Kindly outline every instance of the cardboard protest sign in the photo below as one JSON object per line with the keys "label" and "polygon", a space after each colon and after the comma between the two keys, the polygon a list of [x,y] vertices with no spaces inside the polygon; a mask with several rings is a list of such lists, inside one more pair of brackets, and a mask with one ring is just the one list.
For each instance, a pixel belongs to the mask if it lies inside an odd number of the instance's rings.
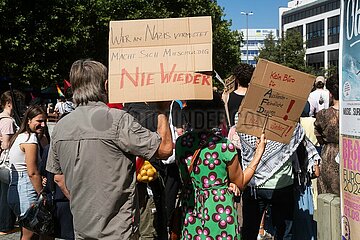
{"label": "cardboard protest sign", "polygon": [[265,125],[265,132],[267,139],[285,143],[289,143],[296,124],[303,110],[309,94],[312,88],[315,78],[314,76],[265,60],[261,58],[257,64],[256,68],[254,72],[246,94],[239,109],[239,118],[237,126],[237,131],[256,136],[260,136]]}
{"label": "cardboard protest sign", "polygon": [[212,99],[212,76],[200,73],[212,70],[212,30],[211,17],[202,17],[132,20],[110,22],[109,43],[109,102],[136,102],[181,99]]}
{"label": "cardboard protest sign", "polygon": [[225,84],[224,93],[225,93],[229,94],[235,90],[235,77],[236,76],[232,75],[225,80]]}

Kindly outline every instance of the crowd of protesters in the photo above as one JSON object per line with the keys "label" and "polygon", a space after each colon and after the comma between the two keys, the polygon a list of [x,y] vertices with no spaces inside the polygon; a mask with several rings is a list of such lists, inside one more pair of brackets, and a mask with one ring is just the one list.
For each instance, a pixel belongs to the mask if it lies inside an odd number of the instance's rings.
{"label": "crowd of protesters", "polygon": [[[213,92],[213,100],[200,100],[127,103],[118,106],[108,105],[108,70],[102,63],[87,59],[73,62],[70,71],[71,94],[55,105],[55,111],[61,115],[50,136],[47,127],[47,113],[44,107],[34,104],[27,108],[20,123],[16,123],[14,116],[14,95],[19,102],[23,97],[18,91],[8,91],[1,94],[0,133],[1,146],[0,177],[0,234],[8,234],[16,230],[16,220],[23,216],[40,194],[49,196],[54,202],[53,210],[55,230],[51,236],[41,236],[21,226],[21,239],[107,239],[243,239],[247,240],[264,239],[264,228],[277,239],[316,239],[316,231],[313,219],[314,203],[312,178],[318,178],[319,192],[339,194],[339,166],[335,159],[338,153],[338,76],[333,76],[326,81],[324,77],[318,77],[300,120],[295,129],[289,144],[285,144],[265,139],[267,135],[253,136],[236,131],[239,107],[248,87],[254,68],[247,64],[242,63],[233,70],[237,89],[228,96]],[[144,172],[154,174],[144,178],[138,175]],[[180,205],[181,212],[174,221],[174,215]],[[242,205],[236,203],[242,194]],[[180,229],[176,229],[175,222],[180,223]]]}

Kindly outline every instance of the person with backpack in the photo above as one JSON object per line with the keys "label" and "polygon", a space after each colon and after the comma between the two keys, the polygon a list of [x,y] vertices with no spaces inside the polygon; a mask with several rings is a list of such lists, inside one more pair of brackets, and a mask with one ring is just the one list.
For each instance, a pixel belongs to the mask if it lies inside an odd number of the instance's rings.
{"label": "person with backpack", "polygon": [[[0,235],[4,235],[13,232],[16,218],[14,213],[12,211],[7,202],[7,198],[10,179],[9,161],[9,157],[10,139],[15,133],[18,127],[13,116],[14,111],[11,91],[5,91],[1,96],[1,107],[3,110],[0,114],[0,141],[1,145],[0,152],[1,153],[0,158]],[[23,99],[24,97],[19,91],[13,91],[17,99]]]}

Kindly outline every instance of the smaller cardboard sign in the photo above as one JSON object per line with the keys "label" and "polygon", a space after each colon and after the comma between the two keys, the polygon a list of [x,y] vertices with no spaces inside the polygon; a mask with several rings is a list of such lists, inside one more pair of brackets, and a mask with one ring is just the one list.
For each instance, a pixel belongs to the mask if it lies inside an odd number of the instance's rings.
{"label": "smaller cardboard sign", "polygon": [[263,59],[259,59],[246,94],[239,109],[239,118],[237,126],[237,131],[259,137],[264,129],[267,139],[273,140],[283,143],[289,143],[297,122],[303,110],[316,77],[269,61]]}
{"label": "smaller cardboard sign", "polygon": [[224,93],[225,93],[229,94],[235,90],[235,77],[236,76],[232,75],[225,80],[225,84]]}

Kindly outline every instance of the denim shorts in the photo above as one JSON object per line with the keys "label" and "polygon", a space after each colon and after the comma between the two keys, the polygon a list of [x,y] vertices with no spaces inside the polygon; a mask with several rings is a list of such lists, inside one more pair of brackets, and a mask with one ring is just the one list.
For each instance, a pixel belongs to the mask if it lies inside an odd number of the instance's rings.
{"label": "denim shorts", "polygon": [[29,178],[27,171],[23,171],[19,172],[15,170],[11,170],[11,178],[8,193],[8,203],[10,207],[17,217],[23,216],[31,204],[35,202],[37,198],[37,194]]}

